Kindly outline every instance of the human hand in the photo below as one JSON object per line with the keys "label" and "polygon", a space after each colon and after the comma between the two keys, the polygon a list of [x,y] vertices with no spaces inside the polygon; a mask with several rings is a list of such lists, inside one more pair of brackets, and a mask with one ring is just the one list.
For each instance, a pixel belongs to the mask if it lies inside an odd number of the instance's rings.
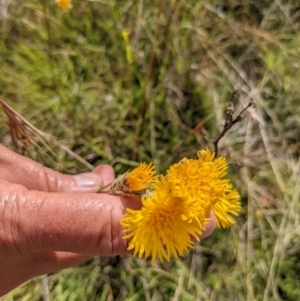
{"label": "human hand", "polygon": [[[0,145],[0,297],[27,280],[36,276],[60,270],[80,263],[93,256],[112,256],[128,254],[126,241],[122,239],[123,233],[120,221],[125,212],[125,208],[139,209],[141,205],[138,199],[94,193],[114,180],[114,172],[111,166],[105,165],[98,166],[92,172],[74,176],[61,174],[45,167],[38,163],[17,154]],[[215,226],[214,218],[208,226],[202,238],[211,234]]]}

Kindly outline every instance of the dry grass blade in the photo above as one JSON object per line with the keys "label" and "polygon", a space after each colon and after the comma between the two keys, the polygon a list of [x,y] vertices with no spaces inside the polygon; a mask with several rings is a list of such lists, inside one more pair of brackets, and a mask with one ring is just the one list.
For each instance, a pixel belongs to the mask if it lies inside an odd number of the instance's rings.
{"label": "dry grass blade", "polygon": [[27,120],[7,104],[4,100],[0,99],[4,113],[5,113],[9,120],[9,129],[11,138],[16,151],[22,154],[26,151],[27,147],[31,145],[38,146],[39,143],[47,150],[53,155],[56,156],[47,143],[51,142],[59,146],[62,150],[66,152],[72,157],[80,162],[90,169],[94,167],[67,147],[58,142],[56,138],[50,134],[41,131],[35,127]]}
{"label": "dry grass blade", "polygon": [[12,140],[12,142],[17,152],[23,153],[29,145],[35,145],[39,142],[49,151],[54,155],[53,151],[49,147],[46,143],[50,141],[54,138],[49,134],[45,133],[39,130],[30,123],[23,117],[13,109],[4,101],[0,99],[4,113],[6,114],[9,120],[9,127],[10,133]]}

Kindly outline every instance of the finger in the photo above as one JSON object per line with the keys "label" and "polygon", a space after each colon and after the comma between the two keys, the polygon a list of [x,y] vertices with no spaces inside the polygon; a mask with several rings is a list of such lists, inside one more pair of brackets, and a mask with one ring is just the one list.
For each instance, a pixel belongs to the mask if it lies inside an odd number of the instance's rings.
{"label": "finger", "polygon": [[0,181],[0,191],[3,191],[0,207],[0,215],[4,218],[3,223],[6,227],[2,233],[5,233],[2,238],[0,233],[0,238],[5,246],[16,246],[22,253],[26,252],[51,251],[53,250],[93,255],[97,255],[112,256],[126,254],[127,243],[122,237],[124,236],[120,221],[123,216],[125,211],[125,207],[136,207],[140,206],[140,201],[132,198],[129,205],[129,198],[121,198],[104,194],[82,193],[50,193],[35,191],[30,191],[19,185],[8,183],[4,181]]}
{"label": "finger", "polygon": [[101,168],[97,168],[95,172],[85,173],[74,176],[62,174],[46,167],[30,159],[17,154],[0,145],[0,179],[19,184],[31,190],[35,190],[53,192],[74,192],[78,191],[85,192],[96,192],[106,183],[111,182],[114,178],[112,169],[110,166],[106,165]]}
{"label": "finger", "polygon": [[[43,252],[31,254],[28,257],[26,261],[27,270],[32,272],[30,278],[40,275],[54,272],[70,267],[77,265],[85,261],[92,256],[75,253],[69,252],[63,252],[51,251],[49,252]],[[38,270],[32,270],[33,267],[38,267]]]}
{"label": "finger", "polygon": [[97,174],[102,176],[103,180],[103,186],[105,186],[109,184],[115,179],[115,175],[114,170],[111,166],[106,164],[101,164],[103,165],[100,165],[95,168],[94,167],[93,173]]}
{"label": "finger", "polygon": [[2,269],[0,273],[0,296],[5,294],[14,288],[26,281],[32,278],[37,276],[54,272],[76,265],[85,261],[91,257],[89,256],[80,254],[64,252],[41,252],[19,257],[18,260],[14,260],[9,262],[7,260],[1,265]]}
{"label": "finger", "polygon": [[210,222],[206,225],[206,229],[201,236],[201,239],[203,239],[211,235],[216,227],[216,218],[213,212],[211,212],[210,215]]}

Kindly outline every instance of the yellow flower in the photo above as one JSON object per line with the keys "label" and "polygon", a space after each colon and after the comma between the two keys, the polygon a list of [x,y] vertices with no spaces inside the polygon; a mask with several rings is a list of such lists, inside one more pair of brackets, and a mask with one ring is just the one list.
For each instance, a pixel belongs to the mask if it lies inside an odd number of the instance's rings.
{"label": "yellow flower", "polygon": [[165,259],[169,261],[171,256],[177,257],[182,255],[191,248],[201,235],[210,219],[209,216],[211,211],[215,213],[217,226],[228,227],[234,223],[233,215],[238,215],[240,208],[240,197],[237,191],[233,189],[229,180],[223,178],[226,174],[228,163],[224,157],[215,159],[215,155],[207,149],[198,152],[198,159],[189,159],[185,158],[179,163],[172,165],[168,170],[166,176],[154,177],[153,166],[143,163],[137,168],[125,175],[125,182],[129,191],[142,191],[142,208],[138,210],[127,209],[127,214],[121,221],[125,234],[124,238],[129,240],[129,250],[133,250],[134,256],[146,258],[150,256],[154,262],[158,257],[161,262]]}
{"label": "yellow flower", "polygon": [[154,181],[156,172],[155,171],[155,167],[152,163],[148,164],[143,162],[137,167],[131,171],[130,171],[125,175],[124,180],[124,189],[126,192],[133,193],[137,193],[142,192],[149,187],[150,184]]}
{"label": "yellow flower", "polygon": [[57,3],[59,7],[65,10],[68,10],[72,8],[72,5],[71,0],[56,0]]}
{"label": "yellow flower", "polygon": [[217,226],[228,227],[234,223],[234,220],[230,214],[238,215],[240,208],[240,196],[236,190],[232,190],[232,186],[228,179],[221,179],[226,175],[226,171],[228,167],[228,163],[224,157],[214,158],[215,154],[206,149],[198,152],[198,159],[189,159],[185,158],[179,163],[172,165],[167,172],[167,179],[172,189],[172,195],[186,199],[193,203],[194,208],[200,207],[209,215],[210,209],[214,212],[217,219]]}
{"label": "yellow flower", "polygon": [[133,251],[134,256],[143,257],[147,258],[151,255],[153,263],[158,257],[162,262],[164,258],[169,261],[171,256],[177,257],[182,255],[186,251],[194,245],[194,239],[198,240],[203,231],[208,220],[205,216],[206,212],[197,212],[197,218],[191,218],[191,209],[185,201],[178,197],[173,197],[170,193],[171,187],[164,176],[160,176],[153,185],[151,194],[142,198],[142,208],[138,210],[127,209],[128,215],[124,216],[121,223],[125,229],[124,231],[126,234],[124,239],[130,239],[128,249]]}

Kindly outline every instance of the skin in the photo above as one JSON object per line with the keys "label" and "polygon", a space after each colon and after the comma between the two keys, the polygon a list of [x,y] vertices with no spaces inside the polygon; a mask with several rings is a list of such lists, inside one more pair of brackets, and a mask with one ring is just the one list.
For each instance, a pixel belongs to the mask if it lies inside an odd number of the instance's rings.
{"label": "skin", "polygon": [[[74,176],[61,174],[25,157],[19,155],[0,145],[0,297],[24,282],[36,276],[53,272],[76,265],[94,256],[105,256],[128,255],[127,242],[122,239],[123,234],[120,220],[125,212],[125,208],[139,209],[141,205],[139,200],[126,197],[119,197],[94,193],[114,180],[114,171],[110,165],[101,165],[95,168],[92,172]],[[215,221],[213,216],[202,238],[209,236],[215,228]]]}

